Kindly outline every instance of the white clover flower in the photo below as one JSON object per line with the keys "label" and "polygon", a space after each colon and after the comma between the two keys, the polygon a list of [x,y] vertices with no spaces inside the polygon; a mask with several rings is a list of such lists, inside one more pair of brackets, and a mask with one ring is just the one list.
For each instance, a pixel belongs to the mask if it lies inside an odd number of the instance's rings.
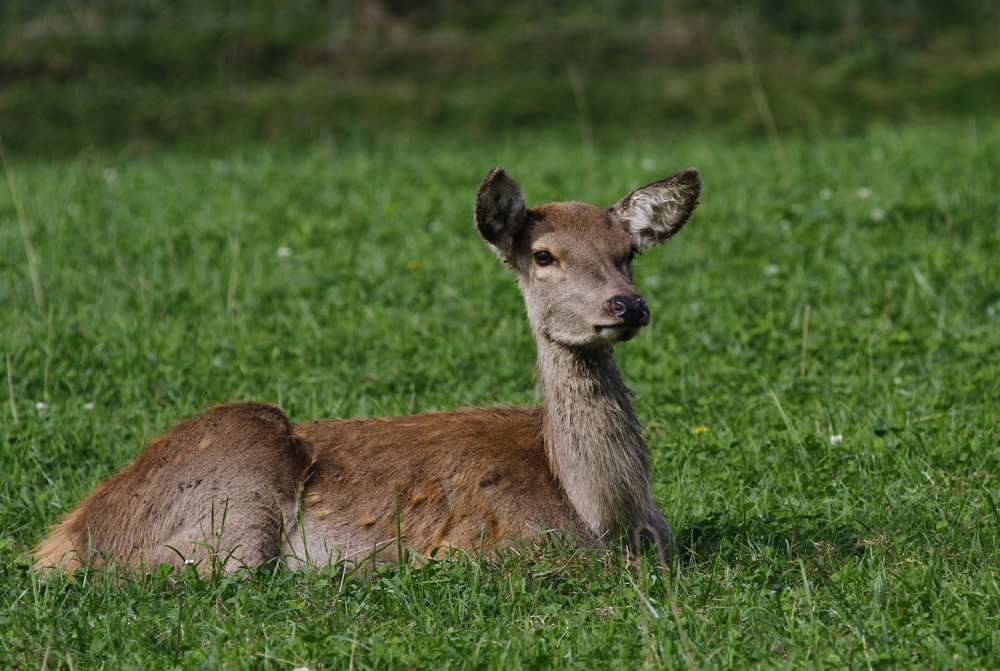
{"label": "white clover flower", "polygon": [[881,208],[874,208],[871,212],[871,218],[876,221],[880,221],[884,220],[885,216],[885,211]]}
{"label": "white clover flower", "polygon": [[858,197],[862,199],[867,199],[871,197],[871,189],[866,187],[861,187],[856,192]]}
{"label": "white clover flower", "polygon": [[820,194],[820,198],[824,200],[828,200],[833,199],[834,193],[830,188],[826,188],[821,190]]}
{"label": "white clover flower", "polygon": [[113,184],[117,180],[118,176],[117,171],[113,168],[107,168],[103,171],[102,175],[105,181],[109,184]]}
{"label": "white clover flower", "polygon": [[780,271],[779,266],[775,264],[769,264],[764,267],[763,273],[770,276],[777,275]]}
{"label": "white clover flower", "polygon": [[651,158],[648,157],[641,159],[639,165],[643,171],[650,172],[656,169],[656,162]]}
{"label": "white clover flower", "polygon": [[841,434],[830,435],[830,445],[836,445],[841,444],[843,437]]}
{"label": "white clover flower", "polygon": [[277,257],[280,259],[286,259],[292,257],[292,251],[289,247],[283,246],[277,249]]}
{"label": "white clover flower", "polygon": [[95,406],[96,405],[92,402],[87,402],[83,406],[86,411],[90,411],[94,410]]}

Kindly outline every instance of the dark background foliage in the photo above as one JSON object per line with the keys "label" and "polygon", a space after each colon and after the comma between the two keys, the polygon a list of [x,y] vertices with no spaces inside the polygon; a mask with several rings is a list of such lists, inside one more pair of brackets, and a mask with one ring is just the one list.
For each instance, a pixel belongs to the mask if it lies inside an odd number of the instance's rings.
{"label": "dark background foliage", "polygon": [[0,133],[11,152],[66,153],[89,147],[144,149],[177,144],[213,151],[249,138],[292,144],[388,133],[443,132],[472,140],[490,134],[539,128],[596,141],[634,138],[678,128],[727,133],[788,132],[854,133],[874,122],[955,115],[990,115],[1000,108],[1000,6],[988,0],[860,2],[853,0],[785,2],[754,0],[738,3],[625,0],[579,3],[562,0],[495,2],[368,0],[318,2],[314,0],[223,2],[132,0],[8,0],[0,5]]}

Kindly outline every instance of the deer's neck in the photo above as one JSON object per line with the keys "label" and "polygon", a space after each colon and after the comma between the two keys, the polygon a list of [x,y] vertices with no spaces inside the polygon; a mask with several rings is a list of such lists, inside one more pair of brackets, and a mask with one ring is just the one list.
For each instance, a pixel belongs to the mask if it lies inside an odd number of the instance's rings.
{"label": "deer's neck", "polygon": [[539,336],[537,340],[540,383],[545,397],[545,441],[550,465],[579,516],[596,537],[608,542],[642,524],[652,504],[648,458],[639,423],[631,407],[630,397],[614,358],[612,346],[589,350],[568,349]]}

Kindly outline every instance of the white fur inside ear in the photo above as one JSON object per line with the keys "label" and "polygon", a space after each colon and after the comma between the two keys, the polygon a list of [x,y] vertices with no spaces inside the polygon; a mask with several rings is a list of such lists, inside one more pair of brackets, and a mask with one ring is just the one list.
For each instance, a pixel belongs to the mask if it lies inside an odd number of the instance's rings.
{"label": "white fur inside ear", "polygon": [[631,237],[633,246],[640,251],[662,242],[677,233],[688,220],[696,207],[701,190],[701,184],[697,170],[690,168],[671,177],[650,184],[631,193],[617,202],[610,208],[610,212],[618,217],[622,226]]}
{"label": "white fur inside ear", "polygon": [[636,247],[641,250],[651,247],[672,236],[683,223],[681,219],[686,210],[684,201],[680,198],[676,188],[664,187],[652,187],[633,193],[628,204],[619,214],[626,225]]}

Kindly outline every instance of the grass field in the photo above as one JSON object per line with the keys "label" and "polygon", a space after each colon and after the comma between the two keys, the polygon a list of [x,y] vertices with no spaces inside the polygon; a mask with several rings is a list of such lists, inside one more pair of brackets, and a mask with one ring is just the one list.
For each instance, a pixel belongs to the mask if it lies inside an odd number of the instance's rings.
{"label": "grass field", "polygon": [[[666,132],[632,143],[571,144],[535,132],[463,143],[443,136],[328,143],[305,150],[241,147],[209,157],[174,150],[144,157],[95,152],[60,161],[8,159],[16,191],[0,187],[0,356],[6,368],[0,418],[0,668],[354,668],[997,668],[1000,664],[1000,432],[1000,124],[980,121],[875,125],[854,137],[785,136],[782,162],[765,139],[724,140],[708,134]],[[555,548],[385,570],[362,582],[344,581],[337,567],[315,573],[253,572],[231,577],[160,574],[113,586],[99,576],[39,579],[24,558],[45,527],[175,421],[219,401],[251,399],[280,403],[295,421],[325,416],[398,414],[497,402],[533,403],[533,349],[514,283],[473,230],[470,205],[479,180],[497,163],[504,164],[534,203],[575,198],[606,206],[630,189],[694,164],[703,172],[703,204],[677,239],[637,260],[637,283],[652,307],[653,325],[618,353],[650,446],[656,500],[680,534],[683,554],[666,575],[642,561]]]}

